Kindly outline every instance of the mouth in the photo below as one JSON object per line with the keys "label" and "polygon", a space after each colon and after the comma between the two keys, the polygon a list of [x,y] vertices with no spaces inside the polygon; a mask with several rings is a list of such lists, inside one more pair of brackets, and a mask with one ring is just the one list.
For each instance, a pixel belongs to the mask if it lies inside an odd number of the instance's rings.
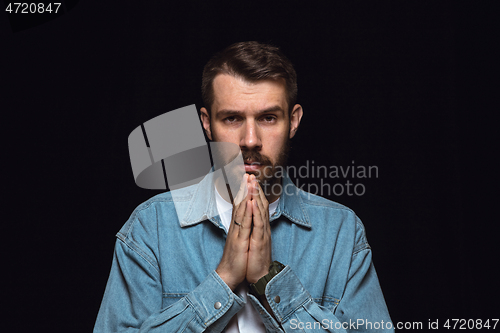
{"label": "mouth", "polygon": [[245,167],[245,171],[247,172],[251,171],[255,171],[259,169],[260,169],[261,165],[259,162],[251,161],[247,161],[244,163]]}

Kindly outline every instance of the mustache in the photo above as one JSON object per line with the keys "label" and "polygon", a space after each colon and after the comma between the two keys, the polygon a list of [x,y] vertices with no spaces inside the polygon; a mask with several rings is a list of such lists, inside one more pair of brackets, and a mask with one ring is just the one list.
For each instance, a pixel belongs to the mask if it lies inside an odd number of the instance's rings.
{"label": "mustache", "polygon": [[263,155],[256,151],[243,151],[242,153],[244,162],[250,161],[254,162],[258,162],[261,165],[271,165],[271,161],[267,156]]}

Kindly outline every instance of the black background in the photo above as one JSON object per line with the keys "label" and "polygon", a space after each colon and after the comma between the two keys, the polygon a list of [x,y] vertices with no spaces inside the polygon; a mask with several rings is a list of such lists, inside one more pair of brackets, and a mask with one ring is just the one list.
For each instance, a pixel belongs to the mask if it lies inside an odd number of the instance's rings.
{"label": "black background", "polygon": [[[300,166],[313,159],[316,165],[337,166],[361,165],[378,167],[378,178],[350,180],[364,183],[367,192],[362,196],[326,196],[353,209],[364,222],[379,277],[393,322],[407,321],[428,323],[439,318],[441,327],[446,319],[479,319],[498,318],[498,254],[496,235],[498,219],[494,213],[498,200],[494,175],[498,141],[494,140],[496,117],[487,118],[480,112],[495,114],[498,109],[491,103],[496,97],[495,75],[490,66],[498,59],[498,34],[493,31],[498,12],[492,2],[461,3],[448,1],[421,2],[379,1],[258,3],[249,1],[227,4],[122,1],[74,1],[66,5],[64,14],[48,22],[26,28],[3,12],[0,26],[2,51],[1,76],[3,207],[2,253],[7,301],[3,313],[16,332],[43,330],[87,333],[93,327],[110,269],[115,235],[136,206],[159,191],[143,190],[134,184],[127,148],[128,134],[140,124],[162,113],[194,103],[200,108],[201,69],[212,54],[234,42],[252,40],[275,43],[292,60],[298,73],[299,99],[306,113],[292,145],[290,164]],[[21,19],[36,22],[34,16]]]}

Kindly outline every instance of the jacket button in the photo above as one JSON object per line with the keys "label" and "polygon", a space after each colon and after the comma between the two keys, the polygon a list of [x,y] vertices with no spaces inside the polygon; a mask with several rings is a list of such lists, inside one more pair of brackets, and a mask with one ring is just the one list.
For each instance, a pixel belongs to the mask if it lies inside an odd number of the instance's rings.
{"label": "jacket button", "polygon": [[280,303],[280,296],[275,296],[274,300],[276,303]]}
{"label": "jacket button", "polygon": [[216,309],[220,309],[222,305],[220,302],[216,302],[214,305],[215,310]]}

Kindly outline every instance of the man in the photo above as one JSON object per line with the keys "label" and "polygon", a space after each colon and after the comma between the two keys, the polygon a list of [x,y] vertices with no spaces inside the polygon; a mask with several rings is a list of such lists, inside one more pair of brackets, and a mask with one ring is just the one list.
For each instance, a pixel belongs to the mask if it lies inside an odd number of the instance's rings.
{"label": "man", "polygon": [[244,162],[245,173],[239,193],[228,192],[221,177],[206,177],[200,184],[179,190],[189,213],[185,217],[178,218],[170,193],[158,195],[139,206],[118,234],[112,268],[94,332],[282,332],[303,331],[307,332],[392,331],[392,325],[371,259],[371,254],[362,223],[350,209],[330,201],[297,189],[284,171],[290,139],[295,135],[303,114],[302,106],[295,104],[297,89],[295,72],[289,60],[275,47],[255,42],[236,43],[212,58],[204,68],[202,90],[205,107],[201,108],[201,119],[208,138],[213,141],[234,143],[240,147]]}

